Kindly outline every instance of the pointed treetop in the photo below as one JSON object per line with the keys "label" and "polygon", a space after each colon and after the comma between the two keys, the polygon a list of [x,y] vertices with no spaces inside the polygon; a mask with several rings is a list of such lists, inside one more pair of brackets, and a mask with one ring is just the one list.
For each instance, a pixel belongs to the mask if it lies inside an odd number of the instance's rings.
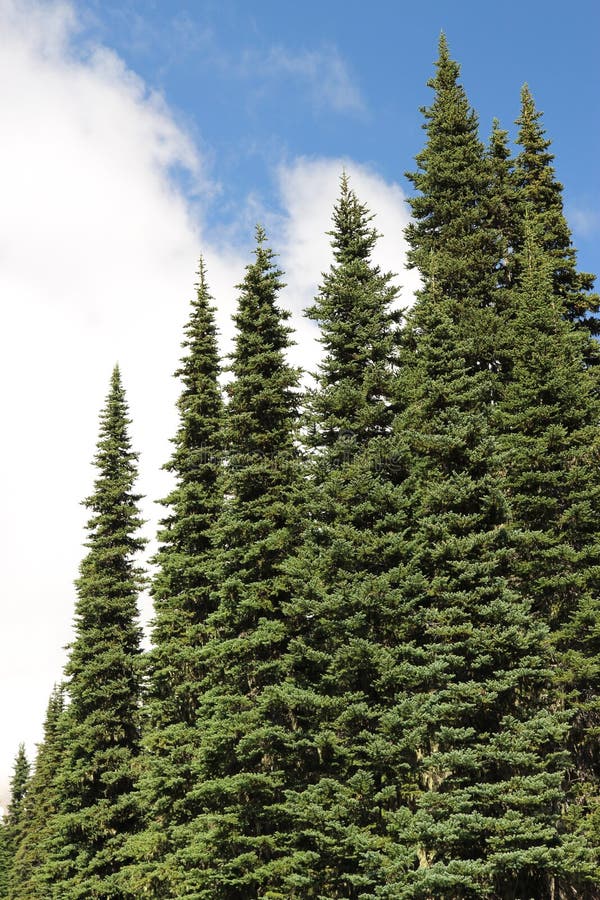
{"label": "pointed treetop", "polygon": [[266,232],[262,224],[258,223],[255,226],[255,239],[259,249],[267,239]]}
{"label": "pointed treetop", "polygon": [[340,178],[340,194],[334,206],[332,217],[334,228],[326,233],[332,238],[331,245],[334,251],[335,264],[342,265],[356,259],[369,260],[372,249],[381,235],[370,224],[374,217],[366,205],[360,202],[355,192],[350,186],[350,178],[344,169]]}
{"label": "pointed treetop", "polygon": [[198,292],[206,290],[207,287],[206,282],[206,266],[203,254],[201,254],[199,258],[198,269],[197,274],[198,282],[196,286]]}
{"label": "pointed treetop", "polygon": [[428,86],[438,90],[451,88],[456,85],[462,93],[462,88],[456,84],[460,74],[460,64],[451,58],[447,40],[444,32],[441,32],[438,44],[438,58],[435,64],[437,70],[435,76],[428,80]]}
{"label": "pointed treetop", "polygon": [[24,743],[20,743],[14,763],[13,774],[10,781],[11,797],[7,815],[8,824],[14,825],[18,824],[20,817],[20,810],[23,799],[27,790],[30,772],[30,765],[27,758]]}

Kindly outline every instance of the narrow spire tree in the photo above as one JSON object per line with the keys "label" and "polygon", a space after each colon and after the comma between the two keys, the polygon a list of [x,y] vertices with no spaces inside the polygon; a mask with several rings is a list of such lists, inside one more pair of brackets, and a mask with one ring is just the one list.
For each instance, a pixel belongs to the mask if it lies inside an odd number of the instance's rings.
{"label": "narrow spire tree", "polygon": [[[573,842],[572,876],[576,879],[577,897],[587,897],[591,886],[584,880],[589,871],[583,863],[586,839],[597,849],[600,845],[600,746],[598,741],[600,656],[600,574],[597,563],[600,540],[600,488],[597,475],[600,407],[585,365],[587,338],[564,317],[563,299],[554,292],[554,255],[546,250],[536,219],[526,222],[526,241],[519,260],[522,276],[512,304],[513,317],[504,330],[506,345],[505,355],[513,360],[510,378],[497,412],[512,522],[527,534],[527,542],[516,560],[515,572],[522,588],[532,596],[535,611],[550,626],[554,647],[554,701],[570,713],[571,730],[568,744],[573,759],[566,816],[568,828],[582,839]],[[596,861],[596,879],[600,871],[600,855]]]}
{"label": "narrow spire tree", "polygon": [[[563,185],[558,181],[552,164],[554,157],[550,150],[551,142],[546,137],[541,122],[542,113],[537,110],[529,88],[526,84],[521,91],[521,112],[517,122],[519,128],[517,143],[521,149],[515,160],[515,181],[518,194],[518,202],[516,208],[516,225],[520,226],[519,241],[516,249],[523,249],[525,242],[525,219],[534,217],[536,227],[543,236],[543,247],[552,262],[553,294],[563,300],[566,312],[571,320],[584,324],[586,330],[593,335],[600,333],[600,319],[589,315],[600,311],[600,297],[593,293],[594,275],[581,272],[577,269],[576,251],[572,244],[571,233],[564,215],[562,195]],[[588,355],[598,361],[598,353],[590,346]]]}
{"label": "narrow spire tree", "polygon": [[289,568],[295,577],[295,600],[290,606],[290,624],[295,631],[289,655],[297,692],[296,722],[303,735],[303,783],[289,795],[289,807],[295,823],[294,851],[281,896],[363,897],[380,882],[382,846],[385,842],[385,814],[395,806],[397,773],[394,766],[394,752],[382,732],[382,717],[394,698],[393,653],[398,635],[402,517],[396,505],[398,473],[392,435],[400,311],[394,306],[398,293],[390,274],[382,272],[371,258],[378,236],[366,205],[360,203],[344,174],[330,232],[334,260],[307,315],[319,324],[325,352],[318,369],[316,388],[307,395],[306,437],[309,447],[309,515],[302,544]]}
{"label": "narrow spire tree", "polygon": [[218,606],[206,621],[211,634],[202,654],[207,670],[197,717],[197,786],[191,798],[198,814],[187,830],[187,846],[181,857],[189,869],[178,896],[193,896],[201,900],[240,900],[267,895],[268,887],[276,878],[291,828],[284,815],[284,791],[297,768],[290,691],[285,665],[287,630],[285,606],[290,593],[283,565],[296,542],[301,521],[300,488],[294,434],[297,411],[298,373],[286,363],[285,355],[290,343],[287,315],[276,304],[283,282],[262,228],[257,227],[255,261],[246,268],[234,321],[237,327],[225,424],[224,508],[214,533],[215,557],[214,581]]}
{"label": "narrow spire tree", "polygon": [[33,771],[23,806],[17,846],[11,874],[11,896],[24,900],[44,900],[52,894],[51,883],[44,879],[44,852],[49,836],[49,824],[58,809],[58,796],[56,782],[56,772],[61,760],[64,748],[62,740],[61,719],[64,709],[63,686],[56,686],[49,699],[44,723],[43,740],[39,746]]}
{"label": "narrow spire tree", "polygon": [[136,534],[141,524],[137,506],[140,496],[134,492],[137,454],[130,449],[128,410],[119,370],[115,367],[105,408],[100,418],[100,435],[94,463],[98,471],[93,493],[84,503],[92,513],[88,525],[87,554],[81,563],[75,610],[75,633],[66,667],[66,691],[70,701],[64,713],[64,752],[57,771],[59,811],[52,821],[46,864],[49,877],[60,883],[61,899],[126,897],[120,881],[126,837],[139,827],[140,813],[134,789],[139,745],[140,661],[140,628],[138,624],[137,597],[143,579],[134,558],[146,543]]}
{"label": "narrow spire tree", "polygon": [[450,58],[446,37],[440,36],[436,75],[427,84],[436,92],[432,105],[422,110],[426,120],[423,127],[427,135],[426,146],[416,157],[417,172],[407,174],[419,194],[409,199],[414,221],[405,229],[409,248],[407,258],[409,267],[418,267],[427,287],[434,284],[440,296],[459,296],[476,299],[481,304],[488,304],[497,280],[496,270],[502,253],[499,234],[493,222],[491,188],[493,180],[490,164],[478,135],[478,120],[459,81],[460,66]]}
{"label": "narrow spire tree", "polygon": [[10,783],[11,795],[5,820],[0,823],[0,897],[14,897],[12,889],[14,864],[23,817],[25,801],[29,785],[30,767],[26,754],[24,744],[20,744],[15,760],[13,772]]}
{"label": "narrow spire tree", "polygon": [[175,436],[173,457],[164,467],[175,476],[175,487],[163,503],[170,510],[159,536],[161,546],[155,559],[158,569],[152,585],[155,613],[152,628],[153,647],[148,655],[143,771],[140,781],[140,793],[147,820],[146,829],[133,840],[137,865],[129,872],[134,893],[160,897],[178,895],[182,864],[176,855],[183,826],[193,814],[187,795],[198,785],[194,762],[197,752],[197,711],[202,691],[203,671],[202,647],[206,640],[206,619],[215,607],[215,592],[211,581],[212,533],[222,506],[222,486],[220,482],[222,441],[222,399],[218,381],[220,370],[214,303],[208,289],[205,262],[200,258],[198,281],[183,344],[185,355],[175,375],[182,380],[183,389],[178,401],[179,426]]}

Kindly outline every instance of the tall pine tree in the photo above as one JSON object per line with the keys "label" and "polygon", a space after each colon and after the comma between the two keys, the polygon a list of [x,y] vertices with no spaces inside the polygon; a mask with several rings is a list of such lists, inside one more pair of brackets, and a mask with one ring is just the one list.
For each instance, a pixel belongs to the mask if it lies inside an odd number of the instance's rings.
{"label": "tall pine tree", "polygon": [[5,819],[0,824],[0,897],[13,897],[13,872],[15,859],[22,823],[25,802],[29,786],[30,766],[26,756],[24,744],[20,744],[15,760],[13,773],[10,783],[11,796]]}
{"label": "tall pine tree", "polygon": [[511,566],[517,543],[508,526],[499,455],[489,422],[495,375],[489,368],[475,364],[480,337],[473,325],[481,320],[469,315],[463,300],[424,294],[408,318],[417,351],[407,355],[404,383],[409,403],[397,424],[411,452],[414,466],[404,485],[411,502],[410,557],[405,583],[405,631],[398,662],[402,689],[387,721],[412,778],[403,789],[403,803],[389,829],[396,831],[398,851],[391,855],[387,884],[376,896],[392,898],[456,898],[480,896],[508,900],[526,897],[549,897],[553,877],[566,865],[559,832],[559,808],[565,761],[560,751],[566,725],[546,707],[549,671],[546,628],[532,614],[531,601],[512,588]]}
{"label": "tall pine tree", "polygon": [[412,178],[421,194],[411,202],[417,222],[407,228],[411,262],[419,267],[424,284],[405,329],[400,385],[406,406],[396,425],[411,454],[411,472],[404,484],[410,515],[410,559],[404,585],[405,629],[398,660],[401,689],[387,721],[413,781],[403,784],[402,803],[389,830],[397,836],[397,852],[391,855],[380,897],[441,898],[475,897],[513,898],[550,896],[552,879],[567,863],[559,832],[558,811],[566,762],[560,750],[566,727],[561,717],[546,709],[549,662],[547,628],[534,617],[530,598],[514,589],[511,569],[519,541],[509,527],[500,456],[489,418],[500,390],[496,368],[500,319],[497,309],[504,246],[499,234],[499,210],[492,192],[504,154],[502,134],[495,135],[494,160],[486,157],[477,136],[477,120],[457,82],[458,67],[450,60],[442,37],[436,76],[430,83],[437,94],[426,116],[427,145],[417,159],[421,172]]}
{"label": "tall pine tree", "polygon": [[[585,329],[592,335],[600,333],[600,319],[590,314],[599,312],[600,306],[600,296],[591,293],[595,277],[591,274],[580,272],[577,267],[576,251],[572,244],[571,233],[564,214],[562,197],[563,185],[558,181],[552,164],[554,157],[550,150],[551,142],[546,137],[541,122],[542,114],[537,110],[529,88],[526,84],[521,91],[521,112],[517,122],[519,129],[517,140],[520,150],[515,160],[514,177],[518,194],[515,212],[515,223],[517,231],[516,251],[523,249],[525,242],[525,220],[533,218],[535,226],[543,238],[543,247],[552,261],[553,293],[564,300],[566,311],[570,319],[585,325]],[[589,345],[588,355],[592,361],[598,361],[598,353],[594,351],[594,345]]]}
{"label": "tall pine tree", "polygon": [[130,872],[132,890],[146,896],[179,896],[183,864],[177,853],[183,839],[181,830],[195,813],[187,795],[196,787],[197,716],[204,671],[201,649],[207,638],[206,620],[216,603],[211,577],[212,533],[222,506],[221,461],[222,439],[222,399],[218,381],[220,366],[213,303],[207,284],[205,263],[201,258],[196,292],[183,343],[185,355],[176,373],[184,386],[178,401],[179,425],[174,441],[174,454],[165,468],[175,475],[175,486],[164,502],[169,512],[159,536],[161,546],[155,559],[158,569],[152,588],[155,610],[152,632],[153,647],[148,656],[143,770],[140,782],[140,794],[147,820],[145,830],[133,840],[138,863]]}
{"label": "tall pine tree", "polygon": [[64,750],[61,738],[61,719],[64,709],[63,686],[56,686],[49,699],[44,723],[43,740],[38,749],[34,769],[23,805],[17,845],[11,873],[11,896],[20,900],[44,900],[51,895],[52,887],[50,882],[45,879],[44,852],[49,836],[49,824],[58,809],[58,795],[55,775]]}
{"label": "tall pine tree", "polygon": [[226,499],[214,536],[215,552],[214,582],[218,606],[206,621],[211,635],[201,655],[207,671],[197,717],[197,787],[189,796],[199,812],[188,830],[188,844],[182,858],[189,869],[177,896],[209,900],[245,900],[260,896],[281,896],[269,892],[283,859],[289,828],[283,809],[284,790],[296,768],[295,737],[284,654],[287,644],[287,626],[284,605],[290,595],[283,564],[295,543],[301,520],[297,453],[294,440],[297,405],[298,374],[285,360],[290,341],[285,312],[277,306],[282,277],[261,227],[257,228],[256,260],[246,268],[234,321],[237,327],[224,431],[226,459],[223,485]]}
{"label": "tall pine tree", "polygon": [[[513,294],[512,315],[503,331],[506,341],[505,356],[512,361],[510,377],[497,412],[512,521],[528,535],[514,568],[522,589],[531,594],[537,614],[550,625],[554,646],[555,703],[572,714],[569,745],[573,758],[566,820],[582,839],[573,845],[576,852],[573,868],[575,875],[586,876],[579,855],[585,840],[600,848],[599,749],[600,706],[598,702],[598,679],[600,675],[600,569],[598,565],[600,546],[600,489],[597,478],[599,404],[585,365],[587,338],[565,318],[563,302],[554,285],[554,255],[544,248],[545,233],[539,234],[539,223],[534,217],[525,223],[526,240],[520,256],[521,280]],[[591,889],[582,878],[577,880],[577,896],[586,897]]]}
{"label": "tall pine tree", "polygon": [[137,598],[142,579],[135,558],[145,543],[137,534],[141,523],[137,506],[140,496],[134,492],[137,454],[130,448],[128,409],[118,367],[114,368],[105,408],[100,418],[100,434],[94,463],[98,471],[93,493],[84,503],[92,513],[88,523],[87,554],[81,563],[75,610],[75,633],[66,667],[68,704],[63,717],[65,747],[57,771],[58,811],[51,821],[45,861],[46,874],[53,884],[52,895],[65,900],[126,897],[120,877],[124,861],[123,855],[126,836],[139,827],[140,813],[134,789],[139,746],[140,658],[140,630],[137,619]]}
{"label": "tall pine tree", "polygon": [[394,650],[398,635],[402,516],[397,504],[398,461],[392,439],[394,381],[396,373],[400,313],[396,307],[397,291],[390,276],[371,260],[378,236],[367,207],[360,203],[344,174],[330,232],[334,260],[307,315],[320,325],[320,339],[325,351],[318,370],[316,387],[307,398],[306,437],[310,450],[307,487],[310,500],[303,542],[289,568],[295,577],[295,598],[288,611],[293,634],[289,655],[297,693],[295,716],[302,738],[302,782],[288,797],[294,824],[294,848],[289,871],[282,884],[282,897],[359,898],[380,882],[382,847],[385,843],[385,815],[396,803],[395,751],[382,732],[382,718],[394,695]]}
{"label": "tall pine tree", "polygon": [[426,146],[416,155],[417,171],[406,175],[419,193],[409,199],[414,221],[405,229],[409,248],[407,256],[408,265],[419,269],[426,286],[434,285],[439,295],[478,299],[480,303],[488,303],[497,279],[496,272],[502,252],[500,236],[494,222],[492,199],[492,167],[478,135],[478,120],[459,81],[460,66],[450,58],[446,37],[442,34],[439,41],[439,53],[435,75],[427,84],[435,91],[431,107],[421,109],[426,120],[423,126],[427,136]]}

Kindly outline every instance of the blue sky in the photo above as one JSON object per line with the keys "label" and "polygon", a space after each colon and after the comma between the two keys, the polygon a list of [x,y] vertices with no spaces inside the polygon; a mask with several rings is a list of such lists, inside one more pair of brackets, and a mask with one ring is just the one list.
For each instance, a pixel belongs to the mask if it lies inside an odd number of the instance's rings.
{"label": "blue sky", "polygon": [[446,31],[454,57],[461,63],[468,96],[480,115],[482,135],[487,136],[494,115],[514,134],[521,85],[527,81],[545,118],[583,266],[597,270],[600,262],[600,169],[597,152],[600,136],[598,109],[600,6],[587,0],[570,4],[457,2],[399,3],[392,0],[283,3],[272,0],[181,3],[96,0],[80,7],[88,35],[114,48],[149,85],[160,90],[204,152],[211,176],[221,187],[208,212],[213,222],[230,224],[242,199],[253,192],[274,209],[278,206],[271,173],[280,161],[300,156],[352,157],[409,189],[403,175],[422,143],[420,107],[430,101],[426,81],[431,74],[439,31]]}
{"label": "blue sky", "polygon": [[[230,345],[237,288],[248,260],[254,222],[264,222],[287,278],[281,302],[290,309],[297,338],[291,361],[311,370],[319,354],[315,328],[302,317],[332,256],[326,233],[342,167],[346,167],[359,196],[370,205],[383,236],[375,251],[376,262],[397,273],[404,303],[409,304],[419,276],[404,270],[408,183],[403,176],[424,142],[419,107],[431,101],[426,81],[432,74],[439,31],[445,29],[453,55],[462,64],[464,84],[487,136],[494,115],[508,128],[518,115],[520,86],[527,80],[544,115],[583,268],[600,271],[598,76],[597,51],[600,14],[590,1],[552,7],[537,1],[519,4],[359,2],[335,0],[297,4],[258,0],[191,3],[94,0],[0,0],[0,198],[0,297],[3,319],[0,383],[12,389],[4,391],[0,471],[3,475],[0,544],[3,549],[3,597],[0,606],[0,681],[3,686],[0,738],[0,806],[6,799],[11,762],[21,739],[33,755],[51,685],[60,678],[71,633],[75,578],[83,550],[85,514],[79,501],[90,493],[98,417],[114,362],[119,361],[130,403],[134,446],[141,450],[140,480],[149,556],[161,511],[155,501],[170,491],[169,475],[160,468],[170,455],[178,387],[174,378],[199,252],[204,252],[225,353]],[[140,605],[144,622],[152,612],[147,596]]]}

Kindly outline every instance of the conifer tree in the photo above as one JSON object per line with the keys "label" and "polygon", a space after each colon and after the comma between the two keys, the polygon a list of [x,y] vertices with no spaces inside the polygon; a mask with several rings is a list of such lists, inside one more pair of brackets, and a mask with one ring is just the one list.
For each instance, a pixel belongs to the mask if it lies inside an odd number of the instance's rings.
{"label": "conifer tree", "polygon": [[124,863],[123,850],[126,837],[139,826],[140,812],[134,791],[139,741],[140,661],[140,630],[137,620],[137,595],[143,579],[134,559],[145,543],[137,534],[141,523],[137,506],[140,496],[134,492],[137,454],[130,448],[128,409],[118,367],[114,368],[105,408],[100,418],[100,434],[94,463],[98,471],[93,493],[84,503],[92,513],[88,523],[87,554],[81,563],[75,610],[75,633],[65,670],[69,703],[62,717],[64,749],[56,775],[60,809],[50,822],[50,834],[46,848],[45,875],[53,884],[52,895],[65,900],[89,898],[122,898],[126,896],[119,877]]}
{"label": "conifer tree", "polygon": [[509,530],[499,454],[489,421],[496,374],[488,367],[477,366],[478,327],[485,328],[486,318],[473,315],[464,299],[429,295],[426,290],[409,316],[407,327],[417,351],[407,354],[403,378],[408,404],[397,425],[412,453],[413,466],[404,488],[411,499],[410,558],[404,585],[406,627],[399,660],[403,689],[387,720],[413,780],[390,830],[397,833],[398,851],[391,855],[386,884],[375,896],[393,898],[453,898],[478,896],[511,900],[524,897],[549,897],[552,878],[567,865],[558,828],[565,760],[559,749],[565,733],[565,722],[546,707],[548,677],[547,628],[533,616],[530,599],[511,587],[511,561],[516,551],[516,538]]}
{"label": "conifer tree", "polygon": [[148,656],[143,770],[140,782],[140,793],[147,820],[146,828],[133,841],[138,864],[130,873],[132,889],[143,895],[176,896],[182,863],[176,856],[181,828],[192,816],[188,795],[196,786],[194,762],[197,751],[197,712],[203,677],[201,648],[206,639],[206,619],[215,606],[215,595],[210,574],[212,533],[222,505],[221,464],[222,397],[218,381],[220,370],[213,302],[207,284],[205,263],[200,259],[197,289],[183,343],[185,355],[176,373],[184,386],[178,401],[179,425],[174,441],[174,454],[165,467],[175,475],[175,486],[164,502],[169,512],[159,536],[160,548],[155,560],[158,570],[151,587],[156,611],[152,627],[153,647]]}
{"label": "conifer tree", "polygon": [[215,533],[215,583],[218,605],[206,622],[211,634],[202,654],[207,670],[198,712],[197,787],[189,796],[198,813],[187,831],[188,843],[181,857],[189,870],[177,896],[209,900],[243,900],[269,895],[269,885],[276,879],[289,829],[283,810],[284,790],[296,768],[291,689],[285,668],[287,629],[284,605],[290,595],[282,564],[294,546],[301,521],[297,454],[294,439],[297,405],[298,373],[285,362],[290,330],[285,324],[288,314],[277,307],[282,278],[261,227],[257,227],[255,261],[247,267],[240,289],[238,310],[234,318],[237,329],[231,367],[234,379],[229,385],[224,434],[227,465],[224,474],[225,503]]}
{"label": "conifer tree", "polygon": [[398,349],[399,312],[395,305],[397,292],[389,273],[383,273],[371,258],[378,236],[367,207],[360,203],[344,174],[330,232],[334,260],[307,315],[318,323],[325,354],[319,365],[315,390],[309,392],[305,431],[310,452],[309,463],[310,518],[296,558],[290,564],[296,587],[289,615],[294,634],[289,653],[297,694],[296,721],[303,735],[303,782],[288,797],[294,824],[294,852],[290,858],[290,870],[282,884],[282,896],[361,897],[380,880],[381,847],[385,842],[385,813],[396,800],[394,751],[382,735],[381,720],[394,695],[393,656],[397,635],[402,516],[396,505],[399,471],[392,443],[393,399]]}
{"label": "conifer tree", "polygon": [[[543,236],[543,247],[552,261],[553,293],[564,300],[566,312],[571,320],[585,324],[585,328],[591,335],[600,333],[600,319],[589,314],[600,311],[600,297],[592,292],[594,275],[581,272],[577,269],[576,251],[572,244],[571,233],[564,215],[562,196],[563,186],[557,179],[552,164],[554,157],[550,150],[551,143],[546,137],[541,122],[542,113],[537,110],[529,88],[526,84],[521,91],[521,112],[517,122],[519,128],[517,143],[521,149],[515,160],[515,179],[518,196],[515,219],[517,234],[516,250],[523,249],[525,241],[525,219],[533,219],[535,226]],[[587,351],[591,361],[599,359],[591,344]]]}
{"label": "conifer tree", "polygon": [[29,786],[30,766],[26,756],[24,744],[20,744],[15,760],[13,772],[10,783],[11,796],[5,819],[0,824],[0,897],[10,897],[14,896],[11,888],[13,875],[13,869],[23,814],[23,809]]}
{"label": "conifer tree", "polygon": [[450,57],[446,39],[442,33],[439,42],[439,55],[436,65],[436,74],[427,84],[436,92],[431,107],[421,109],[425,117],[426,145],[416,156],[417,171],[406,175],[419,193],[409,199],[414,221],[405,229],[409,248],[407,259],[409,267],[418,267],[426,286],[434,285],[440,296],[451,296],[478,299],[480,303],[488,303],[497,280],[496,272],[502,252],[500,237],[494,223],[491,189],[493,178],[490,163],[478,135],[478,120],[458,79],[460,68]]}
{"label": "conifer tree", "polygon": [[511,244],[500,234],[506,200],[497,186],[511,173],[505,138],[497,128],[487,160],[477,137],[477,122],[457,81],[458,67],[450,60],[442,37],[436,78],[430,83],[437,95],[426,115],[427,145],[417,159],[420,170],[412,179],[421,194],[411,202],[417,222],[407,228],[411,264],[418,265],[424,284],[404,330],[404,351],[399,384],[406,405],[395,424],[406,445],[411,463],[404,489],[407,500],[409,559],[404,585],[404,631],[398,647],[398,696],[386,720],[410,777],[400,784],[401,801],[387,828],[397,843],[375,897],[454,899],[478,896],[509,900],[526,897],[551,897],[554,877],[567,869],[570,850],[560,838],[559,810],[567,758],[562,751],[567,726],[562,716],[549,707],[550,654],[547,626],[535,616],[530,596],[515,588],[513,567],[526,537],[510,529],[499,447],[490,422],[501,387],[497,373],[500,287],[511,272],[503,263]]}
{"label": "conifer tree", "polygon": [[56,784],[56,771],[61,759],[63,750],[61,735],[60,721],[64,708],[63,686],[56,686],[49,699],[44,724],[43,740],[38,749],[33,774],[30,780],[23,806],[16,851],[11,873],[11,896],[20,900],[43,900],[51,895],[52,888],[50,883],[44,879],[44,851],[49,835],[48,826],[58,808],[58,798]]}
{"label": "conifer tree", "polygon": [[[585,840],[600,848],[600,770],[598,679],[600,675],[600,572],[597,565],[600,542],[600,487],[597,476],[600,407],[585,365],[586,337],[564,318],[564,305],[554,286],[554,254],[545,250],[539,222],[534,218],[525,222],[526,240],[519,260],[522,276],[512,304],[513,317],[503,331],[512,368],[498,415],[512,519],[516,526],[527,531],[527,541],[514,567],[521,585],[532,596],[536,612],[549,624],[554,642],[556,700],[571,713],[571,729],[568,744],[573,756],[567,822],[582,839],[574,848],[579,853]],[[577,896],[585,897],[589,888],[578,878]],[[578,856],[572,866],[576,875],[585,875]]]}

